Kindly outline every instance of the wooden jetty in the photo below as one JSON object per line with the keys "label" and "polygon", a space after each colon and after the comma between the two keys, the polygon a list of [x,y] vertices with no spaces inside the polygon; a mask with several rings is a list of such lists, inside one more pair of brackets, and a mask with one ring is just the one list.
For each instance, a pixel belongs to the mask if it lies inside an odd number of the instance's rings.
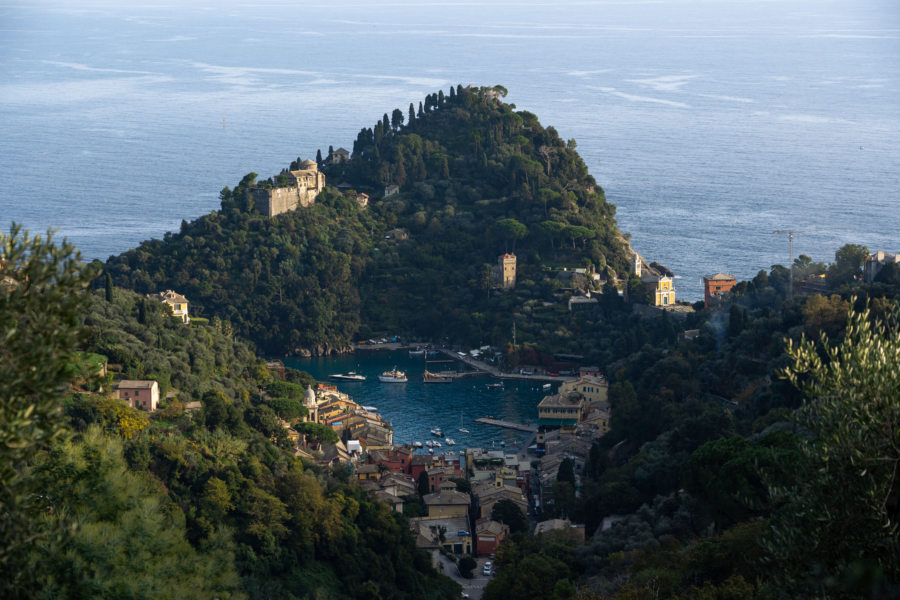
{"label": "wooden jetty", "polygon": [[537,431],[537,425],[529,425],[496,419],[486,417],[475,419],[475,422],[521,431],[532,433]]}

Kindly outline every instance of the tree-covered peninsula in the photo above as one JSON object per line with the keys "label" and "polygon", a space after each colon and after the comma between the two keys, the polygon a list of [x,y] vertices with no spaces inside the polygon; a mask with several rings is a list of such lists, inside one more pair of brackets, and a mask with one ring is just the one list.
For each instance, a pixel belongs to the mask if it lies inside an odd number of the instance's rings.
{"label": "tree-covered peninsula", "polygon": [[[355,338],[383,332],[473,343],[504,344],[510,336],[514,312],[525,303],[550,296],[561,284],[552,277],[552,268],[582,268],[608,279],[627,270],[626,250],[614,221],[614,210],[576,152],[574,140],[563,141],[553,127],[543,127],[535,115],[500,100],[501,88],[456,88],[431,94],[407,111],[397,109],[359,132],[349,160],[322,159],[317,166],[326,174],[328,186],[312,205],[268,218],[254,206],[254,189],[278,187],[292,170],[301,167],[299,158],[280,174],[261,181],[254,172],[221,193],[221,209],[187,224],[160,240],[150,240],[106,263],[115,284],[144,293],[171,288],[189,297],[194,314],[220,317],[266,353],[288,353],[307,348],[316,354],[344,348]],[[501,253],[515,253],[519,262],[515,295],[494,290],[492,269]],[[356,199],[361,193],[371,199],[364,208]]]}

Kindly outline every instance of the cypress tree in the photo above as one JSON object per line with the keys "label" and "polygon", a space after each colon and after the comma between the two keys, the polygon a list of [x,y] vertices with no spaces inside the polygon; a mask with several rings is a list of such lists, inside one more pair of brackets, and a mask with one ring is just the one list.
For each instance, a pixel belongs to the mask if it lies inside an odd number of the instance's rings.
{"label": "cypress tree", "polygon": [[413,127],[415,123],[416,116],[415,107],[412,101],[409,106],[409,114],[407,123],[409,127]]}
{"label": "cypress tree", "polygon": [[443,90],[439,90],[438,97],[437,106],[439,107],[443,105],[445,101],[444,93]]}
{"label": "cypress tree", "polygon": [[382,121],[382,129],[384,134],[387,135],[391,130],[390,121],[388,116],[387,113],[384,113]]}
{"label": "cypress tree", "polygon": [[321,151],[320,149],[317,149],[316,157],[316,161],[319,165],[320,164],[323,162]]}
{"label": "cypress tree", "polygon": [[419,102],[417,118],[422,118],[424,115],[424,110],[422,101]]}
{"label": "cypress tree", "polygon": [[146,316],[147,318],[146,309],[146,303],[144,299],[140,299],[138,303],[138,322],[143,325],[146,324]]}
{"label": "cypress tree", "polygon": [[112,279],[110,273],[107,272],[105,279],[105,297],[107,302],[112,303],[113,301],[113,284]]}
{"label": "cypress tree", "polygon": [[455,89],[451,84],[449,91],[449,96],[451,103],[454,99],[455,101]]}

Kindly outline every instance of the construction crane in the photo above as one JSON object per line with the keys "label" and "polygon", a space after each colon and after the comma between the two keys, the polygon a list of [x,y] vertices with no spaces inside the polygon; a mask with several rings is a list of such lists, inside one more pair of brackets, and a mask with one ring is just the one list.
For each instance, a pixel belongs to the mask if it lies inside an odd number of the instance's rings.
{"label": "construction crane", "polygon": [[788,234],[789,238],[789,300],[793,300],[793,246],[794,230],[775,230],[772,234]]}

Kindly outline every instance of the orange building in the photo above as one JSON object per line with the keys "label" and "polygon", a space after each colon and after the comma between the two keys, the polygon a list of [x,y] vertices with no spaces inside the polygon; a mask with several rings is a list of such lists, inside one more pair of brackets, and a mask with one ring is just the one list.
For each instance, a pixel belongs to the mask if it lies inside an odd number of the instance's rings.
{"label": "orange building", "polygon": [[737,281],[733,275],[721,273],[717,273],[713,275],[703,277],[704,293],[705,307],[708,308],[717,302],[736,285]]}

